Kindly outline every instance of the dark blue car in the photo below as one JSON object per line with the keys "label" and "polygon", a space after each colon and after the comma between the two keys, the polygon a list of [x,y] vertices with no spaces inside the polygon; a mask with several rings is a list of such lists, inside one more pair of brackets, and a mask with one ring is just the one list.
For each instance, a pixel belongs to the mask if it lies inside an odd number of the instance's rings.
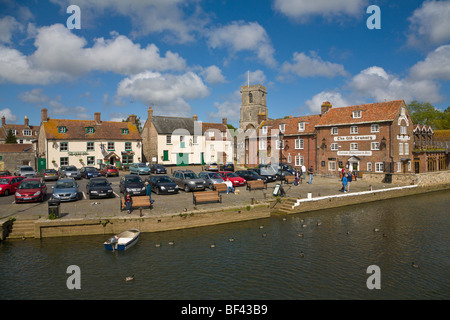
{"label": "dark blue car", "polygon": [[94,167],[82,167],[80,171],[82,177],[87,179],[94,178],[102,176],[101,175],[100,171]]}

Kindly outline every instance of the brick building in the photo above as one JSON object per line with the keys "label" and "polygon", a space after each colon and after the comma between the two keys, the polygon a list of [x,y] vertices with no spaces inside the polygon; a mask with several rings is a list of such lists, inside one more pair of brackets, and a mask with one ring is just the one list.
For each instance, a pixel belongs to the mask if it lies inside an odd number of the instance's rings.
{"label": "brick building", "polygon": [[362,172],[412,172],[413,124],[404,100],[396,100],[384,102],[359,105],[340,108],[333,108],[329,102],[325,102],[321,107],[320,120],[316,126],[317,146],[317,172],[338,174],[341,168]]}

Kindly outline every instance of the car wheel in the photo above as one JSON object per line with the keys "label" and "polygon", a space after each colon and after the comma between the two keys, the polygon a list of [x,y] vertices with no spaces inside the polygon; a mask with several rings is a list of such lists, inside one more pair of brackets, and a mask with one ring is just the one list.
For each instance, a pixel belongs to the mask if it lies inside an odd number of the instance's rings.
{"label": "car wheel", "polygon": [[9,191],[7,188],[4,193],[5,196],[8,196],[9,195]]}
{"label": "car wheel", "polygon": [[156,194],[159,195],[160,195],[160,190],[158,187],[156,190]]}
{"label": "car wheel", "polygon": [[187,185],[185,185],[184,190],[185,192],[189,192],[190,190],[189,191],[189,186]]}

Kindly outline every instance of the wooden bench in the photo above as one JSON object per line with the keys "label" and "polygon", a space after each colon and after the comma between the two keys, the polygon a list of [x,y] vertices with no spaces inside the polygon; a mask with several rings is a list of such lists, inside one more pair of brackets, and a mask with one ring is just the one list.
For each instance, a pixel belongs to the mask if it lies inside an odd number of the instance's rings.
{"label": "wooden bench", "polygon": [[285,176],[285,181],[284,179],[285,184],[294,183],[295,180],[295,176],[293,175],[291,176]]}
{"label": "wooden bench", "polygon": [[[150,202],[149,196],[132,196],[132,208],[138,208],[147,207],[152,208],[152,204]],[[121,197],[121,200],[120,211],[125,210],[126,210],[125,197]]]}
{"label": "wooden bench", "polygon": [[224,183],[220,183],[218,184],[214,184],[213,186],[213,190],[219,192],[219,193],[222,192],[226,192],[227,190],[227,185]]}
{"label": "wooden bench", "polygon": [[249,180],[251,181],[247,181],[247,190],[252,191],[250,190],[257,189],[267,189],[267,184],[262,180]]}
{"label": "wooden bench", "polygon": [[202,191],[198,192],[193,192],[193,204],[196,205],[199,203],[214,202],[218,202],[222,203],[222,198],[218,191]]}

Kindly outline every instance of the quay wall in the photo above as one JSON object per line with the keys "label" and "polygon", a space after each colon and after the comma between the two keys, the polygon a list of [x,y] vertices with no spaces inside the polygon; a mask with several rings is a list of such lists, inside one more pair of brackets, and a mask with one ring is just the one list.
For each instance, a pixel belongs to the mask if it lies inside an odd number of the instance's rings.
{"label": "quay wall", "polygon": [[134,217],[126,216],[115,218],[91,219],[60,219],[50,220],[43,218],[39,219],[35,224],[35,238],[42,238],[68,236],[115,234],[127,229],[136,228],[143,232],[156,232],[206,226],[243,221],[266,218],[270,217],[270,206],[266,204],[264,205],[257,205],[229,210],[211,212],[207,212],[159,217]]}
{"label": "quay wall", "polygon": [[427,185],[421,186],[417,185],[413,185],[401,187],[397,187],[368,191],[350,193],[328,196],[305,199],[298,199],[293,204],[289,213],[289,214],[293,214],[312,211],[327,209],[346,206],[371,202],[421,194],[425,193],[450,189],[450,183],[445,184],[435,185]]}
{"label": "quay wall", "polygon": [[[450,183],[450,173],[450,170],[440,171],[421,173],[392,173],[392,184],[409,184],[413,182],[418,185],[421,186],[437,185]],[[384,182],[386,174],[384,173],[364,173],[363,178],[365,181],[374,182]]]}

